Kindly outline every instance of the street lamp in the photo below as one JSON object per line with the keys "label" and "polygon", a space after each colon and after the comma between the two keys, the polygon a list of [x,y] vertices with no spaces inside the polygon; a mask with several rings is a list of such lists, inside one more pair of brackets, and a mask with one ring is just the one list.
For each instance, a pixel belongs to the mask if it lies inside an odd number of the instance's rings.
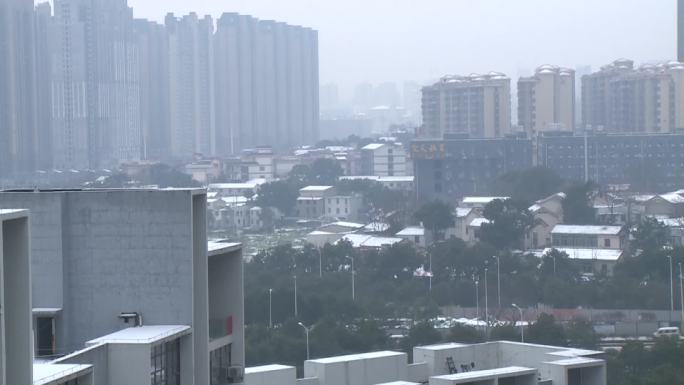
{"label": "street lamp", "polygon": [[306,337],[306,357],[308,361],[310,359],[309,340],[309,333],[311,329],[303,324],[304,323],[300,322],[297,324],[303,328],[304,328]]}
{"label": "street lamp", "polygon": [[269,327],[271,330],[273,326],[272,323],[272,295],[273,289],[269,289]]}
{"label": "street lamp", "polygon": [[486,322],[485,329],[485,335],[487,338],[489,325],[488,304],[488,281],[487,277],[488,273],[488,268],[484,268],[485,288],[485,324]]}
{"label": "street lamp", "polygon": [[670,298],[671,302],[670,315],[670,325],[672,322],[672,318],[674,311],[674,293],[673,272],[673,261],[672,256],[668,255],[667,258],[669,259],[670,277]]}
{"label": "street lamp", "polygon": [[322,278],[322,253],[320,247],[316,249],[318,249],[319,259],[319,277]]}
{"label": "street lamp", "polygon": [[352,298],[354,302],[355,300],[355,276],[354,261],[354,257],[352,256],[346,256],[346,258],[351,260],[351,266],[352,286]]}
{"label": "street lamp", "polygon": [[293,276],[294,280],[294,308],[295,318],[299,317],[298,316],[298,309],[297,286],[297,278],[296,274]]}
{"label": "street lamp", "polygon": [[473,274],[473,279],[475,284],[476,292],[475,290],[476,304],[476,321],[479,321],[479,277],[477,277],[474,275]]}
{"label": "street lamp", "polygon": [[524,319],[523,312],[521,308],[515,304],[512,304],[512,306],[518,310],[520,314],[520,320],[521,338],[521,342],[524,343]]}
{"label": "street lamp", "polygon": [[679,270],[680,290],[681,310],[682,313],[681,322],[684,323],[684,284],[683,286],[684,277],[682,274],[682,263],[679,263]]}
{"label": "street lamp", "polygon": [[498,256],[494,256],[497,262],[497,291],[498,305],[498,309],[501,309],[501,294],[500,275],[500,257]]}

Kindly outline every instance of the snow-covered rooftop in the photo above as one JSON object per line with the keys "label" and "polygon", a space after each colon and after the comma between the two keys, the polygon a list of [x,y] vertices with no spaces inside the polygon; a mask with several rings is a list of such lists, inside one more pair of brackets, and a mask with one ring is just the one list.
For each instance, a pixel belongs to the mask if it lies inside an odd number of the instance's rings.
{"label": "snow-covered rooftop", "polygon": [[249,367],[245,369],[245,374],[252,374],[270,372],[288,370],[295,370],[296,368],[291,366],[279,365],[275,364],[273,365],[267,365],[255,367]]}
{"label": "snow-covered rooftop", "polygon": [[538,370],[533,368],[514,366],[507,367],[487,370],[479,370],[448,375],[432,377],[432,378],[442,380],[453,380],[457,381],[470,380],[483,380],[501,377],[536,375]]}
{"label": "snow-covered rooftop", "polygon": [[386,145],[382,143],[373,143],[367,145],[362,148],[364,150],[376,150],[381,148]]}
{"label": "snow-covered rooftop", "polygon": [[41,385],[54,383],[60,380],[72,379],[88,372],[92,367],[92,365],[60,364],[33,364],[33,385]]}
{"label": "snow-covered rooftop", "polygon": [[413,237],[414,236],[424,236],[425,234],[425,229],[421,227],[417,227],[413,226],[412,227],[408,227],[397,233],[396,236],[400,237],[405,236]]}
{"label": "snow-covered rooftop", "polygon": [[[581,260],[592,260],[603,261],[616,262],[624,255],[624,251],[613,249],[594,249],[572,248],[554,248],[557,250],[566,253],[570,259]],[[544,255],[549,253],[554,249],[549,248],[544,251]]]}
{"label": "snow-covered rooftop", "polygon": [[333,357],[317,359],[309,360],[307,362],[322,364],[340,363],[347,362],[364,360],[381,358],[390,357],[405,356],[407,353],[403,353],[391,351],[378,351],[380,352],[375,352],[349,355]]}
{"label": "snow-covered rooftop", "polygon": [[191,328],[189,326],[177,325],[158,325],[156,326],[149,326],[133,327],[121,330],[116,332],[87,342],[85,346],[91,346],[103,343],[136,344],[149,344],[175,337],[184,335],[190,332]]}
{"label": "snow-covered rooftop", "polygon": [[618,226],[600,226],[578,225],[556,225],[552,231],[552,234],[578,234],[601,235],[617,235],[621,233],[624,227]]}

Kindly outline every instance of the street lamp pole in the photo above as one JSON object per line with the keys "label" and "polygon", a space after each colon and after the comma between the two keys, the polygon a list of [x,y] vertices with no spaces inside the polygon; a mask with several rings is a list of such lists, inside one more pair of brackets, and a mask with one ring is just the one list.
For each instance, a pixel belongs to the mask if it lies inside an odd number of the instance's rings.
{"label": "street lamp pole", "polygon": [[498,309],[501,309],[501,296],[500,267],[500,258],[499,256],[495,256],[495,257],[497,261],[497,291],[498,305]]}
{"label": "street lamp pole", "polygon": [[318,249],[319,259],[319,277],[322,278],[322,253],[320,248],[316,248]]}
{"label": "street lamp pole", "polygon": [[297,277],[295,273],[294,278],[294,306],[295,318],[298,317],[298,310],[297,287]]}
{"label": "street lamp pole", "polygon": [[672,318],[674,311],[674,293],[673,272],[673,263],[672,256],[668,255],[667,258],[669,259],[670,275],[670,298],[671,302],[670,315],[670,323],[672,323]]}
{"label": "street lamp pole", "polygon": [[354,257],[352,256],[345,257],[351,260],[351,265],[352,285],[352,298],[354,302],[355,300],[355,274],[354,261]]}
{"label": "street lamp pole", "polygon": [[310,328],[306,326],[301,322],[299,322],[298,325],[302,327],[305,331],[306,339],[306,357],[308,361],[310,358],[309,339],[309,333],[311,328]]}
{"label": "street lamp pole", "polygon": [[475,278],[477,277],[473,276],[474,281],[476,290],[475,294],[476,300],[476,321],[479,321],[479,277]]}
{"label": "street lamp pole", "polygon": [[272,319],[272,295],[273,289],[269,289],[269,328],[271,329],[273,328]]}
{"label": "street lamp pole", "polygon": [[682,274],[682,263],[679,263],[679,270],[680,290],[681,310],[682,314],[682,318],[681,320],[683,324],[684,322],[684,284],[683,286],[684,281],[684,277]]}
{"label": "street lamp pole", "polygon": [[486,268],[484,269],[485,285],[485,324],[486,322],[485,329],[485,336],[489,335],[488,334],[489,323],[488,304],[488,276],[487,278],[488,273],[488,269]]}
{"label": "street lamp pole", "polygon": [[520,322],[521,338],[521,342],[524,343],[524,327],[523,322],[524,324],[524,319],[523,312],[521,308],[515,304],[512,304],[512,306],[518,310],[520,314]]}
{"label": "street lamp pole", "polygon": [[432,254],[430,253],[428,253],[429,257],[429,290],[431,294],[432,288],[432,280],[433,276],[432,263]]}

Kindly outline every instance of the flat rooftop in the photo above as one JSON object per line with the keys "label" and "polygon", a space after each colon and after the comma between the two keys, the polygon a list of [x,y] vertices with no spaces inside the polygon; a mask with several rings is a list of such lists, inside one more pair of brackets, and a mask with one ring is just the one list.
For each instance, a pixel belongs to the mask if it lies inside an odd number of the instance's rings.
{"label": "flat rooftop", "polygon": [[[592,260],[601,261],[616,262],[620,260],[624,254],[624,251],[616,249],[595,249],[573,248],[569,248],[555,247],[555,249],[568,255],[568,259],[579,260]],[[549,248],[543,251],[545,256],[554,249]]]}
{"label": "flat rooftop", "polygon": [[87,373],[93,367],[89,365],[53,364],[33,364],[33,385],[42,385],[68,378],[70,379]]}
{"label": "flat rooftop", "polygon": [[300,191],[305,192],[315,192],[326,191],[330,189],[334,188],[334,186],[315,186],[311,185],[313,186],[308,186],[301,189],[300,190]]}
{"label": "flat rooftop", "polygon": [[357,354],[334,357],[325,358],[310,360],[306,361],[309,362],[323,364],[339,363],[346,362],[373,359],[391,357],[406,356],[406,353],[403,353],[391,351],[379,351],[381,352],[376,352]]}
{"label": "flat rooftop", "polygon": [[271,372],[277,371],[288,370],[295,370],[296,368],[292,366],[280,365],[274,364],[276,365],[267,365],[255,367],[249,367],[245,369],[245,374],[251,374]]}
{"label": "flat rooftop", "polygon": [[513,366],[487,370],[481,370],[448,375],[432,377],[437,379],[463,381],[461,380],[483,380],[501,377],[536,375],[538,371],[537,369],[524,367]]}
{"label": "flat rooftop", "polygon": [[28,210],[22,209],[0,209],[0,220],[8,220],[15,219],[28,216]]}
{"label": "flat rooftop", "polygon": [[225,242],[219,241],[208,241],[208,252],[209,256],[219,255],[236,251],[242,248],[242,244],[240,243]]}
{"label": "flat rooftop", "polygon": [[572,225],[557,225],[552,229],[552,234],[578,234],[601,235],[619,235],[624,228],[621,226],[606,226]]}
{"label": "flat rooftop", "polygon": [[149,344],[182,336],[190,333],[191,327],[182,325],[159,325],[157,326],[151,326],[133,327],[121,330],[113,333],[87,342],[86,346],[91,346],[106,343],[129,344]]}

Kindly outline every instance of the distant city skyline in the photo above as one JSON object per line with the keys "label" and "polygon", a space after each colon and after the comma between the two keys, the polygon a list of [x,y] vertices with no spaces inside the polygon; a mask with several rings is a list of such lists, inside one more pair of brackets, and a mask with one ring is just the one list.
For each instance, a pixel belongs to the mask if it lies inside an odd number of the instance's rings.
{"label": "distant city skyline", "polygon": [[[382,82],[414,80],[426,84],[445,74],[463,74],[499,71],[513,78],[530,75],[541,64],[552,64],[572,68],[589,65],[593,70],[618,58],[630,58],[637,63],[677,59],[676,37],[676,0],[656,2],[645,0],[570,1],[565,8],[555,1],[522,0],[513,2],[506,0],[489,0],[480,2],[432,0],[418,3],[410,0],[334,1],[291,0],[285,3],[277,0],[233,0],[229,1],[199,0],[191,2],[179,0],[129,0],[135,16],[162,22],[166,12],[208,14],[217,17],[224,11],[248,14],[263,19],[274,19],[320,30],[321,84],[334,83],[339,85],[342,98],[351,98],[355,85],[365,82],[377,84]],[[390,10],[392,18],[386,17]]]}

